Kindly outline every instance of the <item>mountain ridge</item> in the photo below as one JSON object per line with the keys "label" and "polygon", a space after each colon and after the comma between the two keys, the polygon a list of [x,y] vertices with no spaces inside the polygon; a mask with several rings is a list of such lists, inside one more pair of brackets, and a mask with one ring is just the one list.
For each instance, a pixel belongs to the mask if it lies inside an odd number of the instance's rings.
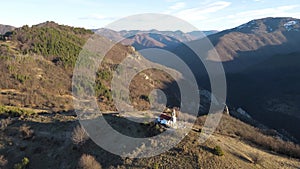
{"label": "mountain ridge", "polygon": [[149,48],[149,47],[154,48],[159,48],[164,49],[171,50],[175,48],[181,44],[179,43],[185,43],[194,40],[200,39],[208,35],[210,35],[215,33],[218,31],[194,31],[185,33],[181,31],[177,30],[178,31],[162,31],[154,30],[156,29],[146,31],[136,30],[128,30],[116,31],[104,28],[100,28],[102,29],[93,30],[94,32],[107,38],[117,42],[122,40],[122,44],[134,46],[137,50]]}
{"label": "mountain ridge", "polygon": [[8,25],[6,25],[0,24],[0,35],[3,35],[7,32],[9,32],[15,29],[15,27]]}
{"label": "mountain ridge", "polygon": [[[287,44],[290,45],[295,45],[298,41],[294,42],[292,41],[300,39],[293,36],[299,36],[300,20],[293,18],[262,18],[264,19],[253,20],[247,23],[240,26],[217,33],[213,35],[208,36],[208,39],[212,42],[216,50],[222,55],[219,61],[216,56],[208,56],[208,59],[211,60],[224,62],[232,60],[238,56],[238,52],[250,51],[257,50],[265,46],[269,46],[280,45],[287,42],[293,42],[293,44]],[[286,26],[286,24],[292,21],[297,22],[293,25]],[[290,51],[287,53],[296,52],[294,51]]]}

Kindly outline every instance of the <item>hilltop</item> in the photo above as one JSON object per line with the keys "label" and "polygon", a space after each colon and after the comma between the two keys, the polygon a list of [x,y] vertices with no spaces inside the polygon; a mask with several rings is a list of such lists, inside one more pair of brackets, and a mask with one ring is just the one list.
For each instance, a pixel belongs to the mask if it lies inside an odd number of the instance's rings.
{"label": "hilltop", "polygon": [[[0,86],[1,88],[1,104],[22,107],[28,107],[40,109],[45,109],[53,111],[72,110],[72,105],[71,86],[73,69],[77,58],[83,46],[89,37],[93,35],[92,31],[81,28],[76,28],[57,24],[53,22],[47,22],[30,27],[26,26],[18,28],[11,32],[6,33],[0,43],[1,47],[0,53],[1,57],[1,67],[2,69]],[[102,110],[116,110],[111,105],[112,103],[110,89],[110,83],[112,76],[112,71],[115,71],[119,63],[127,56],[132,55],[141,58],[138,62],[142,63],[147,61],[140,56],[133,48],[117,44],[110,51],[105,58],[105,62],[99,68],[97,75],[96,86],[96,91]],[[164,83],[170,83],[173,79],[161,75],[157,76],[149,71],[141,72],[137,78],[143,78],[144,74],[149,74],[150,79],[157,84],[150,84],[144,81],[142,85],[149,86],[148,88],[140,88],[133,85],[134,90],[132,94],[133,99],[142,102],[141,107],[149,105],[144,99],[139,99],[141,95],[146,95],[149,90],[156,86],[163,88]],[[103,41],[108,41],[108,39],[103,39]],[[148,85],[155,85],[151,87]]]}

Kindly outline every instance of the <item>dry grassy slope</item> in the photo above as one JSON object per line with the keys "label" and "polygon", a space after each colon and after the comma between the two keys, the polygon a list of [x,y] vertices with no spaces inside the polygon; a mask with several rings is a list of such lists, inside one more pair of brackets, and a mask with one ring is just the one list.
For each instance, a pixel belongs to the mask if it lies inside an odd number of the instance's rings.
{"label": "dry grassy slope", "polygon": [[70,99],[66,99],[63,97],[70,94],[71,77],[64,69],[47,60],[40,56],[20,56],[20,55],[15,58],[17,59],[1,60],[1,67],[2,68],[1,75],[1,104],[21,107],[46,108],[56,108],[67,109],[71,107],[69,107]]}
{"label": "dry grassy slope", "polygon": [[[239,32],[232,32],[225,35],[221,37],[217,37],[219,38],[219,42],[215,45],[215,48],[220,55],[220,59],[219,60],[217,56],[212,55],[208,55],[208,59],[214,61],[220,61],[220,60],[224,62],[232,60],[239,55],[240,52],[254,51],[264,47],[272,45],[270,46],[280,45],[288,41],[281,31],[277,31],[277,32],[268,33],[252,34],[247,34]],[[270,53],[272,52],[274,51],[270,51]]]}
{"label": "dry grassy slope", "polygon": [[[224,62],[233,60],[242,55],[241,54],[249,52],[263,49],[262,53],[256,52],[256,55],[273,55],[282,52],[286,54],[298,50],[297,45],[295,45],[299,43],[299,19],[291,18],[263,18],[265,19],[254,20],[235,28],[223,31],[208,37],[213,44],[215,48],[220,55],[220,59],[219,57],[213,55],[213,52],[209,53],[208,59],[214,61],[220,61]],[[264,50],[265,47],[269,47],[271,46],[280,46],[280,48],[273,48],[273,50]],[[287,26],[286,25],[289,21],[294,21],[298,22],[295,25]]]}
{"label": "dry grassy slope", "polygon": [[[247,129],[255,134],[254,128],[229,116],[223,116],[219,130],[203,144],[199,144],[198,140],[200,134],[197,130],[193,130],[176,146],[170,150],[160,155],[154,157],[138,159],[121,158],[106,151],[96,145],[90,140],[77,149],[71,141],[71,136],[73,128],[78,124],[76,118],[73,113],[55,114],[46,114],[25,117],[15,118],[11,124],[0,132],[0,152],[8,162],[7,168],[11,168],[16,163],[26,156],[30,159],[30,168],[75,168],[81,155],[84,154],[89,154],[93,155],[103,168],[154,168],[156,165],[160,168],[204,168],[202,169],[229,168],[235,169],[242,168],[250,169],[254,168],[287,169],[292,168],[296,169],[300,167],[300,163],[299,159],[289,158],[257,147],[246,142],[236,134],[231,133],[232,129],[241,131]],[[127,127],[118,127],[125,133],[141,132],[146,134],[151,130],[147,130],[147,127],[139,124],[135,125],[117,117],[114,117],[112,123],[115,125],[124,125]],[[20,130],[25,123],[34,133],[34,137],[25,139]],[[217,145],[221,147],[225,156],[218,156],[214,154],[213,149]],[[202,126],[205,116],[199,118],[194,128],[198,130]],[[253,163],[255,155],[261,159],[257,165]]]}
{"label": "dry grassy slope", "polygon": [[[298,168],[300,164],[299,160],[293,159],[279,155],[274,154],[270,152],[256,148],[241,141],[235,138],[230,137],[217,134],[212,136],[208,144],[214,145],[216,144],[221,146],[225,152],[225,156],[220,158],[223,160],[217,160],[213,166],[215,167],[211,167],[210,164],[205,164],[203,168],[250,168],[248,169],[255,168]],[[259,164],[253,164],[255,157],[261,158]],[[208,161],[210,160],[205,160]]]}
{"label": "dry grassy slope", "polygon": [[[153,158],[136,160],[135,166],[145,166],[150,167],[158,163],[161,168],[201,168],[205,169],[226,168],[244,168],[248,169],[257,168],[298,168],[300,167],[300,160],[289,158],[260,148],[242,140],[244,139],[230,132],[232,128],[241,132],[245,129],[247,129],[255,135],[257,132],[254,128],[240,121],[229,116],[224,116],[217,131],[203,144],[199,144],[198,140],[200,136],[200,132],[192,131],[176,147],[161,155]],[[214,154],[213,148],[217,145],[221,147],[224,153],[224,156],[218,156]],[[201,128],[206,116],[198,118],[198,122],[195,126],[196,129]],[[255,165],[255,157],[258,157],[259,161]],[[223,124],[229,124],[226,126]]]}
{"label": "dry grassy slope", "polygon": [[[228,165],[239,166],[242,168],[296,168],[300,167],[299,160],[294,160],[285,156],[275,153],[255,144],[255,143],[249,141],[258,137],[263,138],[270,140],[270,144],[277,144],[275,143],[283,144],[275,137],[277,136],[273,136],[262,134],[261,131],[236,119],[229,116],[223,116],[216,133],[212,136],[210,140],[215,144],[219,145],[224,149],[225,153],[225,157],[228,156]],[[255,157],[257,157],[258,161],[256,165],[252,166],[247,163],[255,163]],[[244,135],[248,135],[249,140],[246,140],[241,133],[246,133]],[[234,168],[240,168],[236,167]]]}
{"label": "dry grassy slope", "polygon": [[[82,45],[82,41],[86,41],[91,35],[87,30],[60,25],[53,22],[46,22],[32,27],[24,27],[16,29],[9,41],[0,41],[1,48],[0,49],[1,59],[0,66],[1,71],[0,78],[0,104],[22,107],[31,107],[37,109],[48,109],[53,111],[70,110],[72,109],[71,85],[73,69],[69,66],[66,66],[59,61],[63,56],[54,55],[44,56],[35,52],[34,46],[39,46],[44,44],[37,38],[46,33],[56,38],[49,38],[49,44],[55,44],[54,49],[60,49],[60,46],[65,46],[66,50],[70,44],[68,37],[72,43],[77,43],[73,45]],[[161,72],[153,73],[152,70],[145,71],[151,78],[147,80],[143,79],[144,72],[140,73],[140,77],[138,76],[131,86],[136,90],[132,90],[132,99],[136,102],[141,102],[142,107],[146,107],[150,104],[143,99],[139,99],[140,94],[149,95],[149,88],[164,88],[163,83],[170,83],[174,79],[167,77],[166,73],[160,76]],[[106,54],[104,63],[99,67],[99,71],[104,71],[110,73],[115,70],[116,66],[124,59],[129,56],[136,56],[140,59],[130,58],[141,64],[149,63],[132,48],[117,44]],[[111,102],[102,99],[99,103],[101,110],[116,110]],[[99,79],[108,91],[110,89],[110,84],[111,76],[106,79]],[[56,32],[64,33],[67,38],[61,41],[57,41],[59,35]],[[26,32],[32,32],[34,35],[27,35]],[[107,39],[103,38],[103,41],[110,43]],[[64,54],[64,49],[61,49],[62,54]],[[158,83],[149,83],[149,80],[154,82]],[[25,55],[23,49],[27,51]]]}

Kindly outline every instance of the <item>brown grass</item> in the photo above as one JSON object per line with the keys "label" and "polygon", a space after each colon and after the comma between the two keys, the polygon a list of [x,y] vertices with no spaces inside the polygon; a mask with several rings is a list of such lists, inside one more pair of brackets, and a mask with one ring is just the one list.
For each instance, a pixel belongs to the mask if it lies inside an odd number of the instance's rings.
{"label": "brown grass", "polygon": [[103,168],[101,166],[96,160],[93,156],[87,154],[83,154],[80,159],[78,163],[78,169],[99,169]]}
{"label": "brown grass", "polygon": [[263,132],[259,129],[249,125],[247,125],[240,121],[231,117],[229,117],[223,116],[223,117],[217,130],[220,133],[227,135],[238,136],[245,141],[246,141],[261,147],[265,149],[269,150],[292,157],[296,158],[300,158],[300,146],[292,142],[285,141],[283,140],[278,136],[271,136],[263,134]]}

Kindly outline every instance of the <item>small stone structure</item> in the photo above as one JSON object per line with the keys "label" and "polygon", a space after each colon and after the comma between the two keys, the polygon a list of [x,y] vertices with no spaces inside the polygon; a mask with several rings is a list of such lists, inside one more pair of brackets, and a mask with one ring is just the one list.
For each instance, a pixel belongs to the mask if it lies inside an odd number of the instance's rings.
{"label": "small stone structure", "polygon": [[223,112],[223,114],[228,115],[230,115],[229,109],[227,105],[225,104]]}

